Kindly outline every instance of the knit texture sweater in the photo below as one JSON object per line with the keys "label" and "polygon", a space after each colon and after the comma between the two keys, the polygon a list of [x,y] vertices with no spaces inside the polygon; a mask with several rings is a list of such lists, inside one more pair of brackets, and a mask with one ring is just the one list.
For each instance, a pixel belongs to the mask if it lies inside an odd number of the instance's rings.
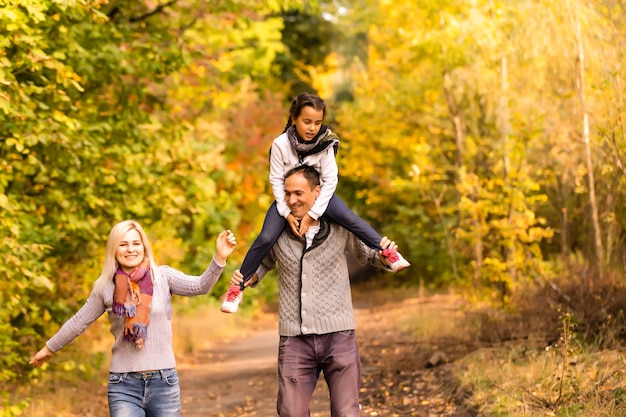
{"label": "knit texture sweater", "polygon": [[328,221],[323,216],[320,220],[320,229],[314,238],[311,246],[305,250],[305,239],[296,237],[288,227],[284,230],[278,240],[257,270],[258,282],[272,269],[278,266],[279,284],[279,335],[284,336],[295,336],[313,334],[322,334],[355,329],[355,322],[353,310],[346,252],[354,254],[360,265],[370,264],[379,268],[388,269],[377,256],[377,251],[366,246],[355,236],[340,226]]}
{"label": "knit texture sweater", "polygon": [[225,265],[219,265],[214,258],[208,267],[201,276],[190,276],[168,266],[160,266],[157,274],[153,274],[153,294],[147,338],[142,349],[136,348],[134,343],[123,340],[124,317],[119,317],[112,312],[114,284],[113,279],[102,286],[95,286],[84,305],[61,328],[46,344],[51,351],[56,352],[72,341],[106,311],[110,322],[110,330],[115,339],[112,349],[110,371],[119,373],[174,368],[176,364],[172,341],[172,295],[190,296],[208,293],[216,283]]}
{"label": "knit texture sweater", "polygon": [[[278,211],[281,216],[286,218],[289,214],[290,210],[285,201],[284,184],[284,175],[291,169],[304,164],[312,166],[320,173],[321,191],[319,196],[310,210],[308,214],[314,219],[318,219],[325,212],[331,198],[335,192],[338,182],[338,168],[335,156],[334,148],[330,146],[323,151],[319,153],[306,156],[300,160],[296,152],[289,141],[287,133],[283,133],[275,139],[272,145],[270,155],[270,172],[269,179],[277,206]],[[326,134],[333,134],[329,128]]]}

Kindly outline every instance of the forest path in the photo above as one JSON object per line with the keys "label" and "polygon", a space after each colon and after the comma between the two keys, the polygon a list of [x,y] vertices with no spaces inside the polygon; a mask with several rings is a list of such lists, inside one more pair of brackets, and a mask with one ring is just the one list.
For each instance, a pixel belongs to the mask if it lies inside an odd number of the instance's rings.
{"label": "forest path", "polygon": [[[473,416],[472,412],[457,404],[444,387],[450,383],[446,364],[432,368],[426,367],[435,350],[445,354],[447,362],[462,354],[463,349],[429,341],[418,342],[399,328],[402,315],[413,309],[439,315],[454,314],[460,301],[454,296],[437,296],[405,299],[385,302],[359,292],[355,296],[355,311],[358,338],[363,368],[361,399],[363,409],[362,416]],[[180,373],[183,417],[213,416],[218,417],[267,417],[276,416],[278,334],[276,317],[270,314],[255,330],[244,335],[220,342],[199,350],[179,361],[178,369]],[[312,417],[330,417],[327,385],[321,375],[310,408]]]}
{"label": "forest path", "polygon": [[[415,416],[422,417],[474,417],[476,413],[463,407],[464,392],[458,392],[454,379],[455,361],[475,348],[458,340],[454,330],[462,318],[460,297],[452,295],[412,296],[409,291],[377,289],[361,285],[353,285],[353,295],[359,347],[362,365],[361,393],[362,417],[372,416],[383,417]],[[276,417],[278,335],[276,314],[263,314],[260,318],[242,325],[241,330],[233,335],[214,340],[200,347],[196,346],[185,354],[177,354],[177,365],[181,387],[182,417]],[[65,396],[69,394],[73,404],[67,412],[54,411],[44,406],[34,408],[26,417],[108,417],[106,394],[106,380],[97,385],[89,384],[67,387]],[[310,408],[312,417],[330,417],[328,390],[322,375],[319,380]],[[193,317],[205,328],[215,317]],[[434,368],[428,365],[435,352],[443,358]],[[241,323],[240,317],[223,315],[226,323]],[[191,338],[191,345],[207,339],[207,335],[196,335]],[[407,321],[411,322],[411,327],[419,330],[420,336],[407,333]]]}

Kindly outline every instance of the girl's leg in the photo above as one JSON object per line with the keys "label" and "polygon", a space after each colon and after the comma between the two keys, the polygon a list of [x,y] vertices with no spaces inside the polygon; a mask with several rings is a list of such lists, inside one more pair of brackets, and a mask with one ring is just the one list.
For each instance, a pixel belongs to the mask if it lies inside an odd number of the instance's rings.
{"label": "girl's leg", "polygon": [[337,195],[333,195],[329,202],[325,215],[333,221],[349,231],[359,238],[364,243],[369,247],[378,250],[382,250],[380,243],[382,236],[372,228],[369,224],[354,213],[347,206]]}
{"label": "girl's leg", "polygon": [[[333,195],[330,200],[325,215],[332,220],[355,235],[360,240],[369,247],[373,249],[382,250],[380,245],[381,235],[377,232],[366,222],[349,209],[341,199],[337,196]],[[386,249],[381,252],[387,260],[392,271],[397,272],[411,265],[396,249]]]}
{"label": "girl's leg", "polygon": [[[287,224],[287,220],[279,214],[276,207],[276,202],[273,202],[266,215],[262,229],[260,233],[248,251],[239,270],[244,278],[244,284],[253,276],[265,257],[276,242]],[[243,282],[241,288],[243,290]]]}

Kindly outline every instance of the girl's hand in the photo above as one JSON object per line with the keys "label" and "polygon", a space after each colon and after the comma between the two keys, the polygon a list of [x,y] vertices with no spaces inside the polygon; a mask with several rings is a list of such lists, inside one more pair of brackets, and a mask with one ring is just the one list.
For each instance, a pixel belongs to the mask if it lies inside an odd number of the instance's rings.
{"label": "girl's hand", "polygon": [[46,346],[44,346],[41,350],[34,355],[28,363],[36,367],[40,367],[45,363],[49,361],[53,354],[53,352]]}
{"label": "girl's hand", "polygon": [[299,227],[300,227],[298,220],[290,213],[287,217],[287,221],[291,229],[296,236],[301,237],[303,237],[302,236],[299,231]]}
{"label": "girl's hand", "polygon": [[228,257],[233,252],[236,245],[236,239],[234,234],[229,230],[225,230],[219,234],[216,243],[216,249],[215,260],[220,264],[225,264]]}
{"label": "girl's hand", "polygon": [[300,222],[299,232],[299,236],[301,237],[305,235],[308,230],[308,229],[313,221],[314,221],[312,217],[308,214],[306,214],[302,219]]}

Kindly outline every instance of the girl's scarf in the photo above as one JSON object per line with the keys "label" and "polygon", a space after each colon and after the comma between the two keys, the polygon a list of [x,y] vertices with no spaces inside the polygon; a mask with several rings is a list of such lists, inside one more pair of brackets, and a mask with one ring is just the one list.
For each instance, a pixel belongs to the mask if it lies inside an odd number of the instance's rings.
{"label": "girl's scarf", "polygon": [[132,270],[130,273],[126,273],[118,266],[114,279],[115,286],[112,309],[115,314],[121,317],[125,317],[123,334],[124,340],[134,342],[140,339],[146,340],[153,292],[153,283],[149,259],[145,258],[143,262]]}
{"label": "girl's scarf", "polygon": [[296,152],[301,163],[306,156],[319,153],[326,149],[327,147],[332,145],[336,156],[339,144],[339,137],[326,125],[322,125],[317,135],[310,141],[305,141],[299,137],[296,131],[296,126],[292,125],[287,130],[287,136],[292,147]]}

